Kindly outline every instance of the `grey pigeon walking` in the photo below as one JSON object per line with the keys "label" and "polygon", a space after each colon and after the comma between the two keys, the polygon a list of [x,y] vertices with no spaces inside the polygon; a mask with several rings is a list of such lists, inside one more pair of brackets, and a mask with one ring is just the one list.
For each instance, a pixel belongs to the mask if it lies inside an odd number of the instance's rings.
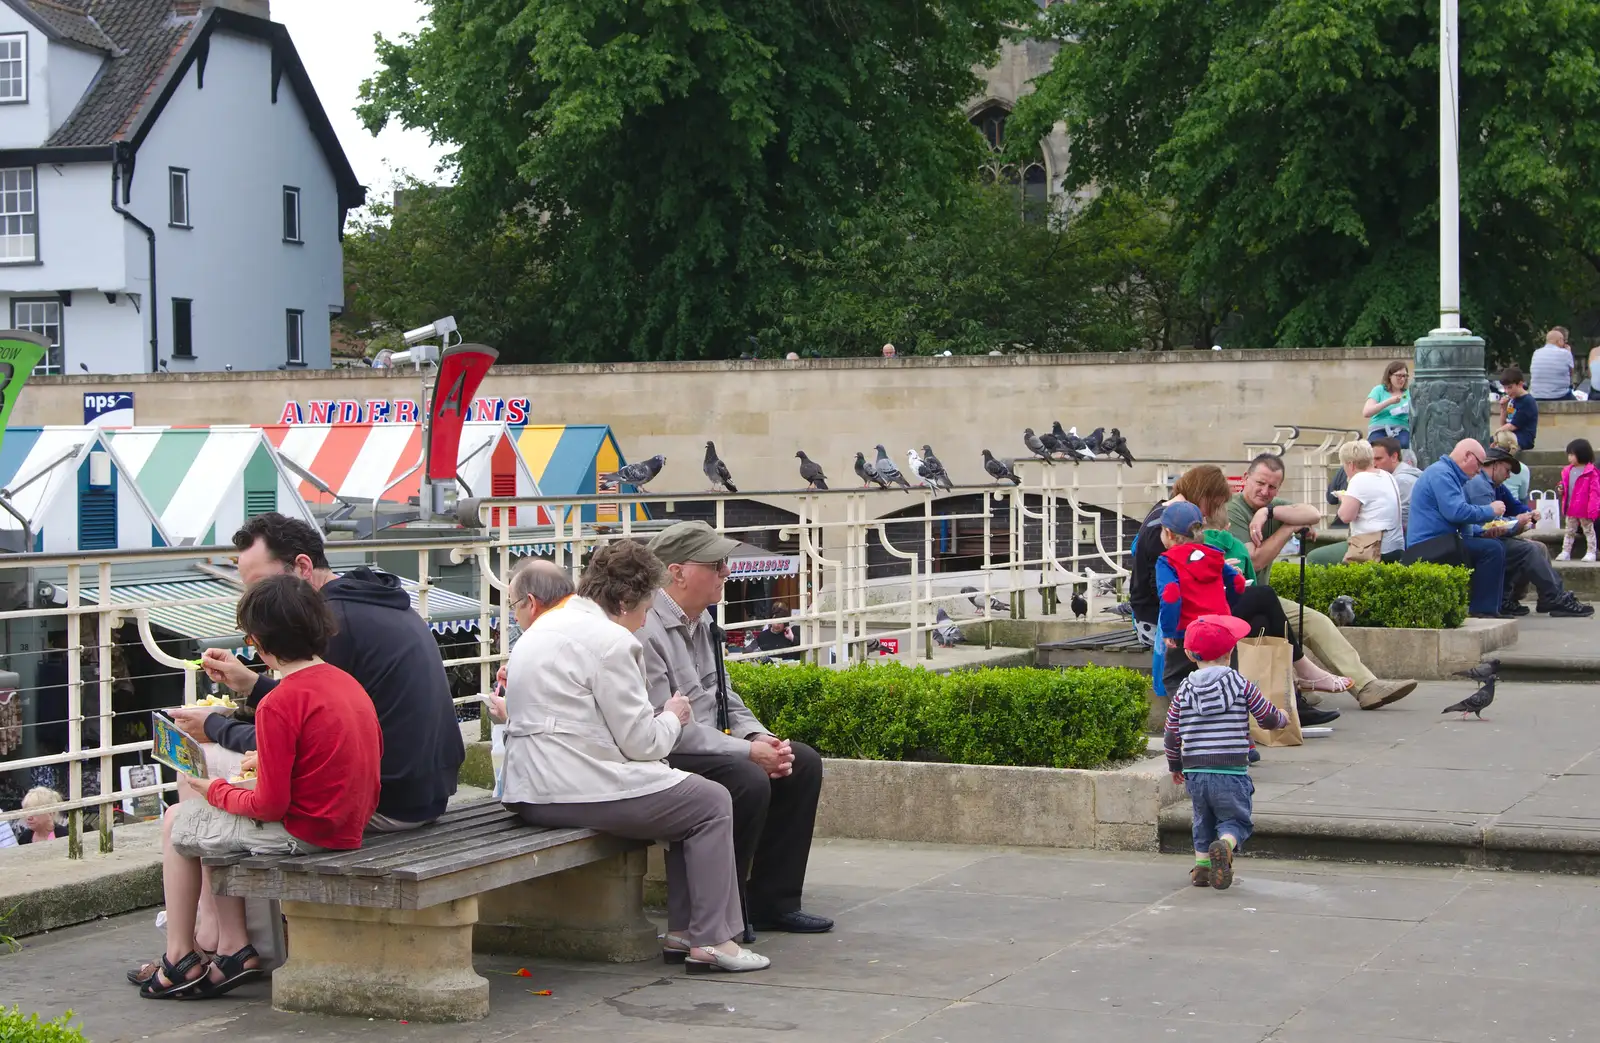
{"label": "grey pigeon walking", "polygon": [[632,485],[641,490],[660,473],[666,462],[665,456],[658,454],[648,459],[623,466],[616,471],[600,475],[600,480]]}
{"label": "grey pigeon walking", "polygon": [[1493,701],[1497,679],[1492,677],[1482,683],[1479,689],[1465,699],[1442,710],[1441,714],[1461,713],[1464,720],[1469,712],[1479,720],[1483,720],[1481,714]]}
{"label": "grey pigeon walking", "polygon": [[[971,595],[967,599],[979,612],[984,611],[984,606],[981,597],[981,592],[975,587],[965,586],[961,588],[960,593]],[[1009,606],[996,597],[991,596],[989,600],[989,606],[993,611],[1002,612],[1009,612]]]}
{"label": "grey pigeon walking", "polygon": [[1482,682],[1496,679],[1500,668],[1500,660],[1494,658],[1485,660],[1466,670],[1454,672],[1453,676],[1465,677]]}
{"label": "grey pigeon walking", "polygon": [[1022,480],[1015,474],[1010,460],[996,459],[991,451],[985,448],[982,452],[985,470],[997,483],[1008,479],[1015,485],[1020,486]]}
{"label": "grey pigeon walking", "polygon": [[888,484],[877,473],[872,464],[867,462],[863,453],[858,451],[856,455],[856,460],[854,469],[857,476],[862,479],[863,487],[869,487],[874,484],[887,490]]}
{"label": "grey pigeon walking", "polygon": [[810,460],[804,451],[797,451],[795,455],[801,462],[799,468],[801,477],[806,481],[809,489],[827,490],[826,477],[821,466]]}
{"label": "grey pigeon walking", "polygon": [[887,483],[901,485],[908,493],[910,490],[910,483],[889,458],[883,445],[879,444],[874,448],[878,451],[873,466],[878,475]]}
{"label": "grey pigeon walking", "polygon": [[933,477],[936,483],[943,486],[947,490],[953,490],[953,483],[947,471],[942,463],[934,454],[930,445],[924,443],[922,460],[925,473]]}
{"label": "grey pigeon walking", "polygon": [[1354,625],[1356,617],[1354,602],[1352,597],[1348,595],[1340,595],[1331,602],[1327,613],[1330,619],[1339,627],[1348,627]]}
{"label": "grey pigeon walking", "polygon": [[1050,453],[1031,427],[1024,429],[1023,438],[1025,446],[1037,457],[1050,463],[1053,459]]}
{"label": "grey pigeon walking", "polygon": [[942,647],[953,647],[958,644],[964,642],[965,638],[961,631],[944,608],[941,606],[936,609],[936,618],[933,633],[935,642]]}
{"label": "grey pigeon walking", "polygon": [[705,442],[706,452],[703,464],[703,472],[711,482],[714,490],[720,487],[732,493],[738,492],[731,479],[731,475],[727,467],[717,455],[713,442]]}

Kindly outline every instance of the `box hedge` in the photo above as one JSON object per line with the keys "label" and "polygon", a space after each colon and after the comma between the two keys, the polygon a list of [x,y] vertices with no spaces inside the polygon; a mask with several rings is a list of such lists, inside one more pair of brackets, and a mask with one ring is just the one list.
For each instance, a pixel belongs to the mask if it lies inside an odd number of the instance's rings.
{"label": "box hedge", "polygon": [[1149,678],[1135,671],[1092,667],[1062,671],[1021,668],[986,669],[942,675],[897,663],[863,664],[842,671],[813,666],[729,663],[730,681],[754,714],[778,734],[809,744],[825,756],[858,759],[939,761],[967,764],[1091,768],[1144,752]]}
{"label": "box hedge", "polygon": [[[1356,617],[1354,625],[1365,627],[1443,629],[1459,627],[1467,617],[1471,571],[1463,567],[1423,563],[1405,565],[1390,563],[1307,565],[1306,570],[1306,606],[1326,613],[1333,599],[1346,594],[1354,600]],[[1299,561],[1277,561],[1272,568],[1269,582],[1277,595],[1293,602],[1298,597],[1300,568]]]}
{"label": "box hedge", "polygon": [[13,1006],[8,1010],[0,1007],[0,1043],[86,1043],[86,1039],[78,1028],[71,1024],[72,1012],[68,1011],[51,1021],[41,1021],[37,1014],[23,1015],[19,1007]]}

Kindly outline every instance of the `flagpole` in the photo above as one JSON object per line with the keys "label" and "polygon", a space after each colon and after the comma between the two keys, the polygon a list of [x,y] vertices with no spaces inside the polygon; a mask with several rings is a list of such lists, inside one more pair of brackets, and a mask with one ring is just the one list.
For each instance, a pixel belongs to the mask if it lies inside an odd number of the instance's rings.
{"label": "flagpole", "polygon": [[1468,333],[1461,325],[1460,289],[1460,268],[1459,109],[1459,65],[1458,0],[1440,0],[1439,136],[1440,162],[1440,322],[1433,336]]}

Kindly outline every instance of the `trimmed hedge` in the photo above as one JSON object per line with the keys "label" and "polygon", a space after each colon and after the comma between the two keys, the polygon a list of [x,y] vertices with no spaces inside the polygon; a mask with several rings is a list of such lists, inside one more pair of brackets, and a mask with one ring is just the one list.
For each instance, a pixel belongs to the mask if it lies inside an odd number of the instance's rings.
{"label": "trimmed hedge", "polygon": [[[1471,571],[1464,567],[1433,564],[1366,563],[1306,566],[1306,606],[1326,613],[1333,599],[1344,594],[1355,600],[1356,626],[1368,627],[1443,629],[1459,627],[1467,617]],[[1299,594],[1299,561],[1277,561],[1270,571],[1270,585],[1280,597],[1294,602]]]}
{"label": "trimmed hedge", "polygon": [[41,1021],[36,1013],[24,1017],[18,1007],[14,1006],[7,1010],[0,1007],[0,1043],[86,1043],[86,1039],[78,1028],[70,1023],[73,1012],[69,1011],[50,1021]]}
{"label": "trimmed hedge", "polygon": [[939,761],[965,764],[1091,768],[1139,754],[1146,748],[1149,678],[1132,670],[1091,667],[1061,671],[1026,668],[994,668],[942,675],[897,663],[859,664],[843,671],[808,665],[784,666],[729,662],[730,681],[751,710],[775,733],[807,743],[825,756],[855,759]]}

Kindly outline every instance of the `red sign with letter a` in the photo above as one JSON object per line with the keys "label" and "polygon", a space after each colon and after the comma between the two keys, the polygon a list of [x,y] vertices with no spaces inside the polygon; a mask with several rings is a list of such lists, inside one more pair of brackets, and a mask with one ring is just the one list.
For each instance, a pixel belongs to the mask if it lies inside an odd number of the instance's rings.
{"label": "red sign with letter a", "polygon": [[429,443],[426,449],[426,473],[430,481],[456,479],[460,437],[477,390],[498,355],[496,349],[476,344],[460,344],[446,349],[441,355],[434,392],[429,408]]}

